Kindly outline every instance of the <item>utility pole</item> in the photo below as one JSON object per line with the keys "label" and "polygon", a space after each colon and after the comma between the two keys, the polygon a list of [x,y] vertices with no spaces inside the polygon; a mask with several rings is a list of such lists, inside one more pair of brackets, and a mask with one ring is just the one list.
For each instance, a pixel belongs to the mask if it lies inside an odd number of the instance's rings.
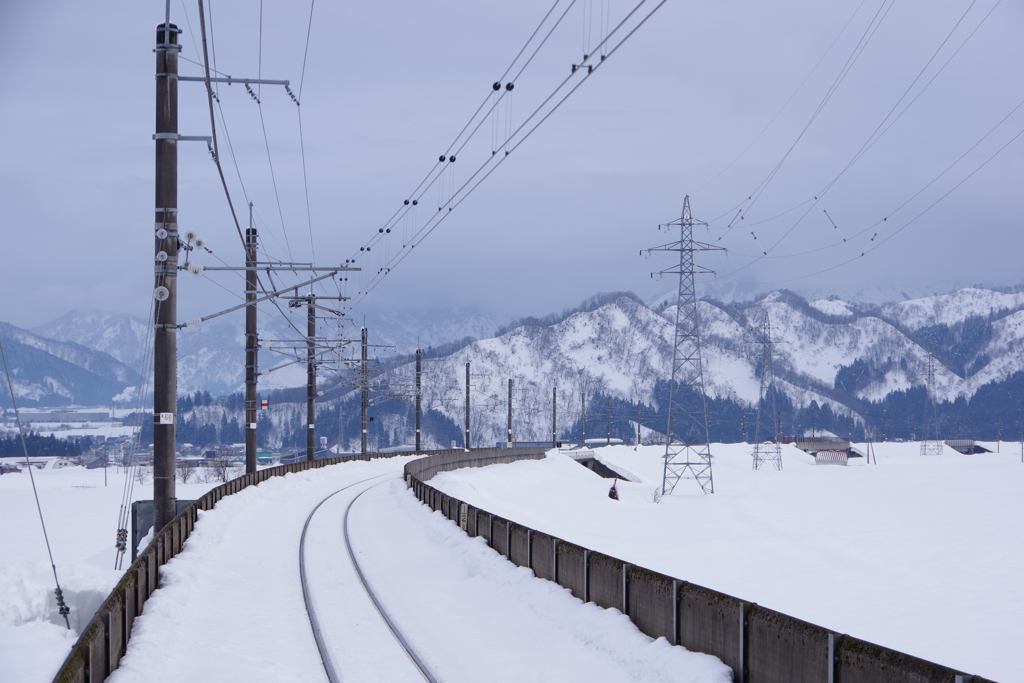
{"label": "utility pole", "polygon": [[415,374],[415,449],[418,454],[421,450],[421,405],[422,393],[421,389],[422,355],[421,349],[416,349]]}
{"label": "utility pole", "polygon": [[465,391],[465,429],[464,446],[467,451],[471,449],[470,434],[470,362],[466,362],[466,368]]}
{"label": "utility pole", "polygon": [[1001,445],[1001,434],[1003,426],[1002,420],[1000,420],[998,424],[997,439],[997,453],[1001,452],[1000,451]]}
{"label": "utility pole", "polygon": [[554,385],[552,395],[552,447],[553,449],[558,447],[557,442],[557,385]]}
{"label": "utility pole", "polygon": [[252,224],[253,203],[249,202],[249,226],[246,231],[246,318],[245,403],[245,421],[246,425],[245,446],[246,474],[253,473],[257,468],[257,364],[258,360],[257,341],[257,307],[254,303],[257,297],[257,231]]}
{"label": "utility pole", "polygon": [[885,410],[883,408],[882,419],[882,440],[883,444],[886,440],[887,436],[887,418]]}
{"label": "utility pole", "polygon": [[307,462],[312,462],[315,458],[315,424],[316,372],[316,350],[315,346],[316,328],[316,318],[315,299],[311,293],[307,303],[307,425],[306,454]]}
{"label": "utility pole", "polygon": [[507,415],[507,442],[510,448],[513,441],[512,430],[512,407],[513,385],[513,379],[509,378],[508,383]]}
{"label": "utility pole", "polygon": [[611,445],[611,398],[609,395],[607,398],[607,441],[606,445],[609,446]]}
{"label": "utility pole", "polygon": [[638,398],[637,407],[637,433],[636,442],[637,448],[641,443],[642,434],[641,431],[642,407],[642,403]]}
{"label": "utility pole", "polygon": [[367,449],[368,403],[369,403],[368,370],[367,366],[368,356],[368,331],[366,327],[362,327],[361,332],[361,353],[360,376],[361,400],[361,457],[366,460],[368,456]]}
{"label": "utility pole", "polygon": [[585,448],[586,442],[586,434],[585,430],[586,416],[586,411],[585,390],[581,394],[581,403],[582,407],[581,420],[581,440],[580,447],[581,449]]}
{"label": "utility pole", "polygon": [[177,318],[176,314],[178,254],[179,250],[177,204],[178,79],[179,29],[169,22],[169,9],[164,23],[157,27],[156,47],[155,215],[155,254],[154,377],[153,381],[154,399],[154,530],[160,530],[176,516],[175,462],[176,428],[177,359],[176,346]]}

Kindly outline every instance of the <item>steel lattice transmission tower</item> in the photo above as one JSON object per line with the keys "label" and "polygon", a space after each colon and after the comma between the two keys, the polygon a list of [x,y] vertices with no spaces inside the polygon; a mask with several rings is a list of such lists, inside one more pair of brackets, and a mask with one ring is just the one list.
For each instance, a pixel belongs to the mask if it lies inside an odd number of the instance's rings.
{"label": "steel lattice transmission tower", "polygon": [[760,334],[760,338],[756,343],[761,347],[759,352],[760,372],[760,387],[753,453],[753,470],[759,470],[764,463],[771,463],[777,470],[781,470],[783,465],[779,440],[779,426],[777,420],[778,415],[773,360],[774,353],[773,346],[780,342],[772,341],[769,315],[766,310]]}
{"label": "steel lattice transmission tower", "polygon": [[681,219],[659,227],[669,230],[678,226],[680,230],[679,241],[653,248],[646,252],[679,252],[678,266],[662,271],[658,275],[678,274],[679,280],[674,332],[673,356],[668,408],[668,425],[662,489],[662,494],[670,494],[681,479],[695,479],[705,494],[714,493],[706,398],[701,357],[700,328],[695,283],[695,275],[714,272],[703,269],[694,263],[694,251],[722,250],[722,248],[693,240],[694,227],[708,225],[692,218],[688,196],[685,197]]}
{"label": "steel lattice transmission tower", "polygon": [[925,438],[920,445],[920,455],[941,455],[943,450],[943,444],[939,437],[936,392],[936,360],[933,349],[930,349],[928,358],[926,388],[926,407],[924,424]]}

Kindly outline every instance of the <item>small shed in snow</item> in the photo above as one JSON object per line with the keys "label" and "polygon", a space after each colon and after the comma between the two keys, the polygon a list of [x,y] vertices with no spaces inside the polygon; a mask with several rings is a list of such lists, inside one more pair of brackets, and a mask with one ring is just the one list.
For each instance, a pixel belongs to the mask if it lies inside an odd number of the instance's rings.
{"label": "small shed in snow", "polygon": [[846,466],[848,463],[848,452],[844,449],[828,449],[824,450],[820,450],[815,453],[815,465],[837,465]]}

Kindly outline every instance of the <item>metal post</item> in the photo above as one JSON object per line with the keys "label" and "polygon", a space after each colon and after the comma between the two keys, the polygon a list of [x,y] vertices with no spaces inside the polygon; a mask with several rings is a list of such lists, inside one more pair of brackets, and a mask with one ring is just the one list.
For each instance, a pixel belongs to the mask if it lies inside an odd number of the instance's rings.
{"label": "metal post", "polygon": [[315,458],[315,418],[316,376],[315,349],[316,325],[315,299],[311,294],[307,302],[307,423],[306,456],[307,461],[312,462]]}
{"label": "metal post", "polygon": [[420,349],[416,350],[416,372],[415,382],[416,386],[415,407],[415,449],[417,453],[421,451],[421,403],[422,393],[421,389],[422,353]]}
{"label": "metal post", "polygon": [[610,395],[607,399],[607,440],[606,445],[611,446],[611,399]]}
{"label": "metal post", "polygon": [[245,444],[246,474],[256,472],[257,466],[257,364],[258,360],[257,341],[257,306],[253,303],[257,295],[257,275],[256,271],[257,251],[257,231],[252,225],[252,202],[249,203],[250,215],[249,227],[246,231],[246,301],[250,304],[246,307],[245,416],[246,429],[245,436]]}
{"label": "metal post", "polygon": [[557,448],[557,384],[553,388],[553,395],[552,428],[552,448]]}
{"label": "metal post", "polygon": [[[748,603],[741,601],[739,607],[739,651],[738,670],[736,678],[737,683],[745,683],[747,680],[746,643],[747,637],[747,617]],[[832,683],[831,672],[829,675],[829,683]]]}
{"label": "metal post", "polygon": [[637,434],[636,443],[637,447],[641,445],[642,435],[641,428],[642,412],[642,403],[638,398],[637,409]]}
{"label": "metal post", "polygon": [[367,456],[367,436],[368,414],[368,386],[367,375],[368,371],[367,367],[368,357],[368,330],[364,326],[361,330],[361,355],[360,376],[361,398],[361,456],[365,459]]}
{"label": "metal post", "polygon": [[513,440],[512,433],[512,405],[513,383],[511,377],[508,381],[508,397],[507,401],[508,405],[507,410],[507,442],[510,448]]}
{"label": "metal post", "polygon": [[467,361],[466,366],[465,393],[465,429],[464,446],[467,451],[471,448],[470,441],[470,363]]}
{"label": "metal post", "polygon": [[581,403],[582,407],[581,420],[581,436],[580,449],[584,449],[586,445],[585,425],[586,417],[586,413],[585,390],[581,394]]}
{"label": "metal post", "polygon": [[829,633],[828,636],[828,659],[827,682],[830,683],[835,683],[836,677],[836,656],[837,634]]}
{"label": "metal post", "polygon": [[176,516],[175,472],[177,363],[176,334],[176,281],[179,247],[177,209],[177,140],[178,124],[177,81],[179,49],[177,27],[165,20],[156,30],[156,129],[155,154],[155,264],[154,369],[153,385],[154,395],[154,522],[156,531],[162,528]]}

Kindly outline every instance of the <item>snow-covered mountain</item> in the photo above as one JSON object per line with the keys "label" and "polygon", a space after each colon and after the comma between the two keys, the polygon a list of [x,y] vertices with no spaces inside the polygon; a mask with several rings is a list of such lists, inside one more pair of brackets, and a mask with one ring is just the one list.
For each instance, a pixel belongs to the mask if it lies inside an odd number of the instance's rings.
{"label": "snow-covered mountain", "polygon": [[[200,389],[218,395],[241,390],[244,380],[244,316],[239,312],[183,329],[178,334],[179,363],[178,370],[179,393],[192,393]],[[440,310],[402,314],[386,311],[369,311],[365,317],[371,343],[384,348],[374,348],[374,356],[385,359],[397,353],[413,352],[418,342],[425,348],[472,336],[477,338],[493,334],[499,320],[490,315],[468,310]],[[36,337],[74,343],[112,356],[137,374],[141,372],[150,324],[131,315],[74,310],[31,330]],[[260,377],[261,390],[304,386],[306,381],[304,364],[287,364],[293,359],[269,350],[260,353],[260,371],[278,368]],[[299,339],[306,329],[305,310],[285,309],[287,318],[274,308],[261,312],[258,328],[261,340]],[[318,333],[330,338],[359,339],[359,329],[350,323],[343,329],[333,327],[321,329]],[[267,346],[280,348],[285,344],[268,342]]]}
{"label": "snow-covered mountain", "polygon": [[[725,303],[710,299],[699,302],[706,387],[710,397],[752,406],[758,399],[755,332],[768,314],[776,347],[775,371],[780,388],[797,408],[816,402],[843,414],[860,412],[867,403],[926,383],[930,351],[936,356],[936,395],[939,400],[969,399],[980,389],[1024,370],[1024,292],[966,288],[952,293],[880,305],[831,298],[809,301],[783,289],[750,301]],[[410,380],[413,366],[395,357],[419,345],[426,350],[424,390],[427,408],[436,408],[457,424],[463,421],[465,362],[471,362],[474,422],[485,442],[504,435],[508,378],[513,378],[517,436],[527,439],[549,438],[552,390],[557,386],[561,424],[569,424],[580,416],[581,394],[609,396],[630,403],[656,404],[656,384],[669,378],[674,308],[663,299],[646,304],[631,294],[599,295],[571,312],[505,325],[496,336],[461,345],[458,339],[484,335],[497,321],[483,314],[452,311],[405,316],[383,313],[366,317],[372,343],[398,347],[373,350],[373,355],[392,367],[388,375]],[[74,312],[29,332],[8,326],[3,328],[13,341],[44,355],[21,370],[19,394],[35,402],[52,395],[65,403],[92,382],[100,403],[135,383],[148,325],[129,316]],[[186,328],[179,336],[179,393],[204,390],[216,395],[238,391],[242,385],[244,356],[241,314]],[[304,366],[264,350],[260,359],[261,370],[285,366],[260,377],[261,391],[304,385]],[[296,339],[306,323],[301,309],[288,321],[276,312],[261,317],[260,339]],[[321,329],[327,338],[358,337],[358,329]]]}
{"label": "snow-covered mountain", "polygon": [[[812,401],[856,414],[864,401],[880,400],[890,393],[926,384],[930,352],[935,352],[936,398],[942,402],[971,397],[981,387],[1024,369],[1024,292],[1001,292],[972,288],[947,294],[880,306],[847,302],[834,298],[809,301],[783,289],[751,302],[726,304],[710,300],[699,302],[706,390],[711,397],[752,405],[759,399],[755,331],[769,315],[776,354],[774,366],[779,387],[796,407],[805,407]],[[440,410],[458,425],[464,420],[465,363],[471,363],[473,436],[485,442],[501,439],[506,430],[507,380],[514,380],[514,430],[519,439],[550,439],[552,392],[557,390],[562,424],[579,419],[582,394],[609,396],[631,403],[655,404],[655,383],[669,378],[675,306],[654,311],[631,294],[616,294],[556,319],[514,325],[500,336],[475,342],[444,357],[424,361],[424,405]],[[407,381],[414,371],[408,363],[392,371]]]}
{"label": "snow-covered mountain", "polygon": [[[20,406],[36,405],[49,406],[74,404],[85,405],[103,405],[130,385],[138,383],[132,369],[106,353],[94,350],[73,342],[49,339],[5,323],[0,323],[0,332],[16,395]],[[0,396],[5,407],[10,405],[9,393],[6,382],[0,382]]]}

